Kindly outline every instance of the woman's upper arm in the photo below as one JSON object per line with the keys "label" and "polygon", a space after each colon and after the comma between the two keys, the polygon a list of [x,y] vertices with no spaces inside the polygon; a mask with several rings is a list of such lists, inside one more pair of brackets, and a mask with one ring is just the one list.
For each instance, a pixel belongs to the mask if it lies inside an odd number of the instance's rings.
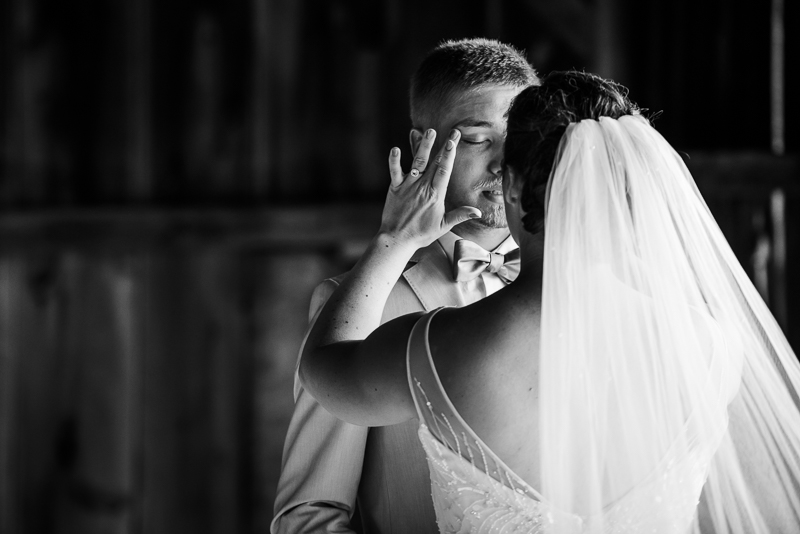
{"label": "woman's upper arm", "polygon": [[408,385],[406,363],[406,354],[410,332],[423,313],[415,313],[398,317],[380,326],[360,345],[358,352],[358,376],[363,389],[362,396],[366,410],[363,414],[364,419],[370,421],[368,426],[381,426],[400,423],[415,417],[416,411]]}
{"label": "woman's upper arm", "polygon": [[398,317],[380,326],[363,341],[347,341],[330,344],[316,349],[312,366],[301,366],[301,380],[320,404],[337,417],[349,423],[365,426],[382,426],[400,423],[413,418],[416,412],[408,386],[406,370],[406,353],[408,337],[421,312]]}

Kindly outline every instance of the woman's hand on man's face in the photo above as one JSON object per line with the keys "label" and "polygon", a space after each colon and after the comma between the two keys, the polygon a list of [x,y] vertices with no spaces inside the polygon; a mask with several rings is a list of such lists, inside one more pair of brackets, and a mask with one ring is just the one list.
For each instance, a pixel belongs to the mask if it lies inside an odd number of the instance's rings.
{"label": "woman's hand on man's face", "polygon": [[396,147],[392,149],[389,158],[389,167],[391,182],[383,212],[380,232],[399,244],[420,248],[426,246],[457,225],[469,219],[481,217],[481,211],[474,207],[464,205],[445,213],[444,200],[452,169],[460,133],[457,129],[452,130],[448,139],[443,145],[433,163],[429,165],[430,153],[436,137],[436,132],[430,128],[425,134],[415,155],[410,173],[403,173],[400,163],[400,149]]}

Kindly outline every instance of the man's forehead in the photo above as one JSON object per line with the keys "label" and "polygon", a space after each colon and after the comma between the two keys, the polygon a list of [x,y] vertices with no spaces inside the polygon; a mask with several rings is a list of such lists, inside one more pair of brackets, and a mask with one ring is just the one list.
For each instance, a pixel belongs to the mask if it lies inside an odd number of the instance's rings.
{"label": "man's forehead", "polygon": [[523,88],[505,85],[503,86],[484,86],[473,89],[455,93],[443,104],[441,117],[442,122],[449,123],[452,127],[505,128],[505,113],[511,100]]}

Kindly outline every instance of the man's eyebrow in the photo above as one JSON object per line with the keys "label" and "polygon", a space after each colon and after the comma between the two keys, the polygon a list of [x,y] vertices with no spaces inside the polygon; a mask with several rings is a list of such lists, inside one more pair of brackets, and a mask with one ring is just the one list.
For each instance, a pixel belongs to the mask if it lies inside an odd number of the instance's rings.
{"label": "man's eyebrow", "polygon": [[454,128],[463,127],[473,127],[494,128],[494,123],[485,120],[481,120],[473,118],[467,118],[460,121],[454,125]]}

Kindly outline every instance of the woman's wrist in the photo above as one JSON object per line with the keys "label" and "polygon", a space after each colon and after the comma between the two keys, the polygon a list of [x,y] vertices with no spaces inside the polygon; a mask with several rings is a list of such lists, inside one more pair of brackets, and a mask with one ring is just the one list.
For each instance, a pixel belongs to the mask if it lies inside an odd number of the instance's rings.
{"label": "woman's wrist", "polygon": [[384,253],[389,253],[393,255],[406,256],[410,259],[419,247],[408,239],[387,232],[379,231],[374,237],[371,244],[377,249]]}

